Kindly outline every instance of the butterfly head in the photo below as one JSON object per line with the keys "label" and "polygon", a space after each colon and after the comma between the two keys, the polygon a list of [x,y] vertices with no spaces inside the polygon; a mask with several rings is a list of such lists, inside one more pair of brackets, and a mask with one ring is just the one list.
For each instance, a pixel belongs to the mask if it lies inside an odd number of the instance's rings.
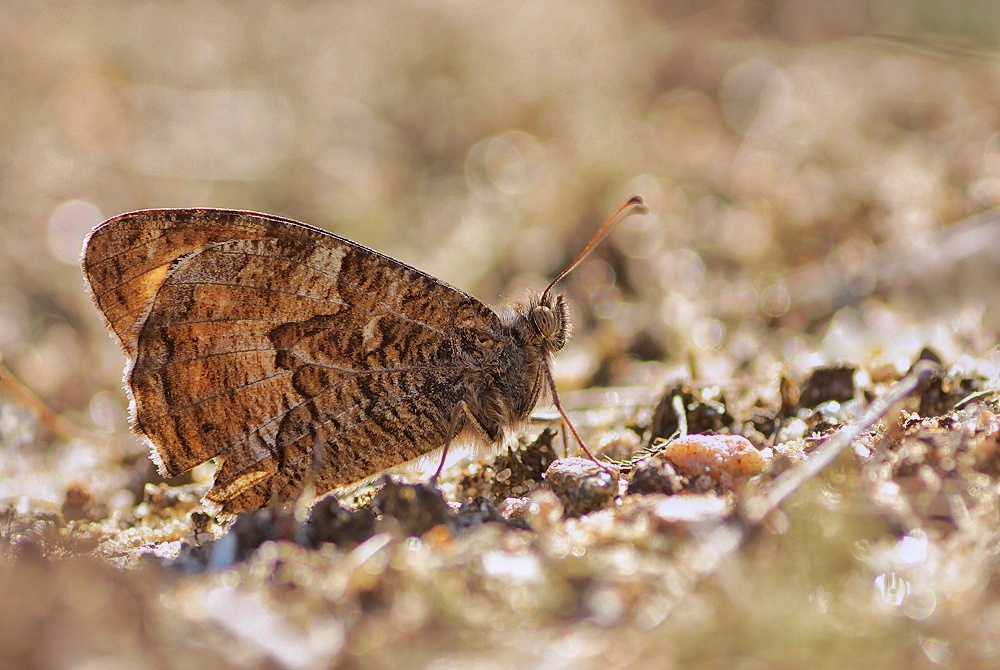
{"label": "butterfly head", "polygon": [[569,311],[564,294],[555,294],[550,290],[530,300],[529,320],[540,340],[542,347],[549,352],[556,352],[562,349],[569,339],[571,327],[569,317]]}
{"label": "butterfly head", "polygon": [[596,245],[621,221],[634,214],[646,214],[650,211],[642,196],[635,195],[630,198],[609,218],[602,225],[572,262],[556,277],[540,295],[530,298],[527,320],[533,328],[533,334],[547,354],[561,350],[569,339],[570,331],[569,313],[564,294],[554,294],[553,287],[582,262]]}

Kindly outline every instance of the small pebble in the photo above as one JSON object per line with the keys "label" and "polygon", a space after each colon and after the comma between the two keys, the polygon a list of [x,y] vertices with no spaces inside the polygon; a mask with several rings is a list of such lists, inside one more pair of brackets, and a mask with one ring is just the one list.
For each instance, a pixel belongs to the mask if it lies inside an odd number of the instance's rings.
{"label": "small pebble", "polygon": [[62,505],[61,510],[64,519],[68,521],[85,519],[89,516],[94,503],[94,498],[92,493],[88,486],[82,483],[74,482],[67,488],[64,501]]}
{"label": "small pebble", "polygon": [[762,472],[769,465],[766,457],[746,438],[736,435],[689,435],[672,441],[657,457],[670,462],[678,472],[693,481],[703,475],[708,475],[714,480],[729,484],[738,479]]}
{"label": "small pebble", "polygon": [[448,505],[439,489],[425,484],[406,484],[384,477],[383,486],[374,497],[371,506],[381,512],[382,516],[377,526],[387,526],[378,530],[388,530],[388,526],[396,526],[404,535],[420,536],[435,526],[441,524],[449,524],[455,517],[455,513]]}
{"label": "small pebble", "polygon": [[499,513],[506,519],[510,521],[527,523],[526,519],[529,513],[531,503],[530,498],[526,497],[509,497],[503,500],[498,507]]}
{"label": "small pebble", "polygon": [[800,407],[813,408],[824,402],[831,401],[846,402],[854,398],[855,394],[854,376],[855,368],[851,366],[839,365],[817,368],[811,372],[809,378],[801,386],[799,402]]}
{"label": "small pebble", "polygon": [[375,531],[376,514],[371,507],[365,507],[355,511],[350,510],[341,505],[335,496],[330,495],[315,504],[311,510],[307,521],[298,532],[296,538],[299,543],[308,547],[318,547],[324,543],[332,543],[342,546],[352,547],[362,543],[373,535]]}
{"label": "small pebble", "polygon": [[452,524],[457,531],[490,522],[497,522],[508,524],[508,519],[502,515],[495,505],[489,500],[480,496],[462,503]]}
{"label": "small pebble", "polygon": [[685,480],[679,475],[671,464],[662,458],[647,458],[637,464],[633,472],[628,488],[628,493],[646,494],[661,493],[671,495],[679,492],[684,488]]}
{"label": "small pebble", "polygon": [[613,501],[619,487],[617,470],[607,465],[602,466],[587,458],[573,457],[555,460],[545,472],[545,479],[549,488],[556,493],[564,507],[567,516],[580,516],[601,508]]}

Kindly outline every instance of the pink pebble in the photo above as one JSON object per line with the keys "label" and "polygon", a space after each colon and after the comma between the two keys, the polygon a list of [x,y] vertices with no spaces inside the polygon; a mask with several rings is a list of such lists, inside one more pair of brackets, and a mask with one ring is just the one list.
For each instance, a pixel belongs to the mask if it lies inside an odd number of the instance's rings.
{"label": "pink pebble", "polygon": [[726,475],[733,480],[760,473],[767,466],[768,460],[754,446],[748,439],[737,435],[690,435],[677,439],[670,443],[659,456],[668,460],[679,472],[692,479],[707,474],[717,480]]}

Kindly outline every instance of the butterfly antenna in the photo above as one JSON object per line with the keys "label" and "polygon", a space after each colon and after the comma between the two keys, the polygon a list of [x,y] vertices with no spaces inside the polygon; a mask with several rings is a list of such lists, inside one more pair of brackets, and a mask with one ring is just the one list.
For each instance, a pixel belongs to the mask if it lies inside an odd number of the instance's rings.
{"label": "butterfly antenna", "polygon": [[[642,195],[633,195],[626,201],[603,223],[576,257],[548,286],[542,294],[543,303],[548,298],[554,286],[580,264],[589,254],[611,231],[619,223],[633,214],[647,214],[649,209]],[[563,425],[568,426],[570,431],[585,454],[603,470],[611,472],[611,468],[597,459],[588,449],[559,401],[557,390],[548,362],[543,358],[542,362],[553,404],[563,420]]]}
{"label": "butterfly antenna", "polygon": [[633,214],[648,214],[649,209],[642,195],[633,195],[624,203],[604,222],[573,261],[550,283],[543,293],[543,297],[547,297],[554,286],[583,261],[589,254],[611,231],[616,225]]}

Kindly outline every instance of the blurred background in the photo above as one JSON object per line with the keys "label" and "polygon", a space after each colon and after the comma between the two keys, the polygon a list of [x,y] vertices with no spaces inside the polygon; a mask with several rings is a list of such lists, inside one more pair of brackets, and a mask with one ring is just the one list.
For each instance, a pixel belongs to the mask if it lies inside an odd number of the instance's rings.
{"label": "blurred background", "polygon": [[[121,356],[85,293],[78,261],[84,235],[109,216],[140,208],[210,206],[266,211],[318,225],[414,265],[494,305],[541,287],[573,258],[602,220],[633,192],[645,195],[653,213],[628,220],[563,285],[574,312],[575,338],[557,360],[560,389],[638,385],[652,402],[669,378],[683,376],[703,383],[743,380],[776,395],[778,375],[841,361],[891,372],[905,370],[923,346],[959,365],[1000,364],[1000,223],[1000,4],[989,0],[813,0],[461,2],[446,0],[358,2],[112,0],[93,2],[3,0],[0,20],[0,359],[44,404],[41,409],[0,369],[0,496],[46,543],[80,555],[102,542],[101,559],[0,572],[0,593],[13,594],[0,645],[43,667],[156,667],[207,667],[206,656],[242,668],[256,662],[216,633],[221,626],[246,643],[283,645],[264,667],[309,667],[309,645],[323,642],[376,651],[396,643],[392,668],[412,661],[413,640],[447,648],[459,639],[482,655],[477,666],[456,652],[449,667],[492,667],[483,627],[462,638],[445,626],[418,623],[422,600],[403,590],[385,627],[368,627],[328,578],[321,586],[340,614],[317,620],[308,608],[290,613],[313,637],[297,637],[260,603],[233,590],[232,572],[188,583],[172,572],[112,570],[106,562],[126,561],[142,543],[186,537],[191,519],[138,531],[130,510],[143,497],[143,478],[127,493],[125,462],[150,477],[145,451],[127,432]],[[759,645],[781,650],[773,667],[842,667],[863,657],[890,667],[936,667],[949,652],[920,615],[878,618],[902,602],[907,583],[893,580],[885,603],[870,604],[871,574],[856,578],[857,603],[820,584],[829,565],[854,567],[867,531],[845,535],[838,488],[797,514],[807,536],[795,560],[764,553],[744,583],[764,585],[752,598],[722,579],[718,609],[695,597],[668,637],[602,621],[556,639],[545,667],[570,667],[602,635],[610,664],[626,666],[644,645],[686,667],[712,648],[735,657]],[[976,638],[977,659],[996,658],[1000,616],[993,590],[938,615]],[[400,546],[426,580],[479,564],[484,547],[425,552],[417,542]],[[511,649],[509,629],[550,621],[535,601],[549,596],[530,584],[512,592],[501,572],[496,592],[523,599],[490,644]],[[114,512],[105,537],[69,518],[71,492],[90,491]],[[47,408],[101,438],[54,439],[34,424]],[[260,556],[264,584],[286,558]],[[297,557],[327,569],[336,562],[314,551]],[[941,560],[940,573],[965,576],[976,572]],[[316,595],[290,572],[288,593]],[[86,664],[72,657],[75,646],[94,652]],[[982,534],[983,554],[995,557],[995,541]],[[862,505],[853,518],[881,523]],[[984,560],[978,574],[996,574],[995,564]],[[871,645],[855,657],[859,638]]]}
{"label": "blurred background", "polygon": [[1000,201],[1000,68],[994,54],[1000,6],[987,1],[946,4],[929,0],[816,1],[462,3],[458,2],[14,2],[0,7],[0,313],[0,353],[6,366],[55,408],[111,429],[122,425],[121,358],[84,293],[77,256],[88,229],[111,215],[138,208],[207,206],[262,210],[321,226],[419,267],[493,304],[541,287],[573,257],[602,219],[633,191],[646,195],[654,213],[628,221],[563,287],[571,295],[577,339],[559,360],[561,384],[575,386],[658,382],[657,362],[696,360],[698,375],[721,380],[739,368],[770,375],[776,366],[881,356],[900,365],[925,345],[937,345],[945,358],[993,346],[997,235],[990,217],[956,240],[949,226]]}

